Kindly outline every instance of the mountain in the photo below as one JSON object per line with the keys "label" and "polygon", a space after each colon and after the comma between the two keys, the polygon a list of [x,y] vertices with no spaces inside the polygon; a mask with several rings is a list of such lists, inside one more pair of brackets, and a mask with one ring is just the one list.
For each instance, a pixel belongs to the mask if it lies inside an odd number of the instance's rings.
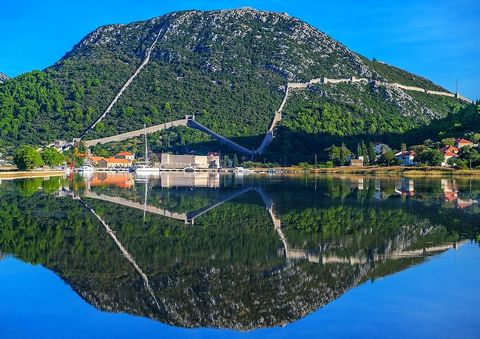
{"label": "mountain", "polygon": [[[83,39],[57,63],[43,71],[36,71],[22,75],[0,86],[0,144],[8,147],[18,143],[46,144],[58,138],[71,140],[80,135],[103,113],[130,77],[137,74],[105,117],[85,138],[102,137],[179,119],[194,112],[198,121],[218,133],[231,138],[249,148],[258,146],[282,100],[287,82],[304,82],[318,78],[366,78],[379,81],[334,84],[313,84],[303,91],[292,91],[284,110],[284,118],[280,125],[280,137],[271,144],[276,155],[291,153],[290,141],[300,140],[305,153],[323,149],[324,140],[338,140],[350,136],[400,133],[426,124],[464,106],[462,102],[454,98],[385,86],[381,82],[395,83],[443,92],[447,91],[429,80],[377,61],[370,61],[306,23],[285,13],[272,13],[245,8],[234,10],[176,12],[140,22],[102,26]],[[161,149],[210,141],[207,136],[199,132],[179,128],[173,131],[160,133],[154,146]],[[307,137],[298,138],[299,133]]]}
{"label": "mountain", "polygon": [[6,75],[0,72],[0,83],[2,83],[9,79],[10,78]]}

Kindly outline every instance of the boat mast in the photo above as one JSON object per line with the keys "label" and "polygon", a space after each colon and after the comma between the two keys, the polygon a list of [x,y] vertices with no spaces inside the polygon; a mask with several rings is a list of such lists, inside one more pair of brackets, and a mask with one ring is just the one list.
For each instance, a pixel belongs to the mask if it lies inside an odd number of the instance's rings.
{"label": "boat mast", "polygon": [[148,150],[147,139],[147,135],[146,124],[144,124],[144,126],[145,132],[144,130],[145,138],[145,164],[148,165]]}

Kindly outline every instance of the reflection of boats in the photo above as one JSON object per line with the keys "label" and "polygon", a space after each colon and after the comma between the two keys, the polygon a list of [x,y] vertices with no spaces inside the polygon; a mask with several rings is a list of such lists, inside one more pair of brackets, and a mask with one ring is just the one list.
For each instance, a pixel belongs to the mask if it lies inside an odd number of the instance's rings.
{"label": "reflection of boats", "polygon": [[145,127],[145,162],[146,163],[135,166],[135,173],[139,174],[140,175],[145,175],[158,174],[159,172],[159,168],[149,166],[148,153],[147,135],[146,128],[146,124]]}

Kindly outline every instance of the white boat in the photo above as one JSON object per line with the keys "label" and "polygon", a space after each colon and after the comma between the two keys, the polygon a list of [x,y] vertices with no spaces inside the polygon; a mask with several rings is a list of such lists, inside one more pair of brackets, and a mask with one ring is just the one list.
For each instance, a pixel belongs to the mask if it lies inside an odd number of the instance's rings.
{"label": "white boat", "polygon": [[246,169],[243,167],[236,167],[234,171],[237,175],[251,174],[253,172],[250,170]]}
{"label": "white boat", "polygon": [[78,168],[78,172],[86,173],[90,173],[94,172],[94,167],[92,165],[88,164],[85,164],[83,165]]}
{"label": "white boat", "polygon": [[148,175],[159,174],[159,168],[155,167],[151,167],[149,164],[148,153],[147,136],[146,125],[144,125],[145,129],[145,163],[143,164],[137,164],[134,169],[136,174],[141,175]]}
{"label": "white boat", "polygon": [[135,168],[135,173],[138,174],[142,175],[155,174],[159,174],[159,168],[153,167],[151,167],[147,165],[137,165]]}

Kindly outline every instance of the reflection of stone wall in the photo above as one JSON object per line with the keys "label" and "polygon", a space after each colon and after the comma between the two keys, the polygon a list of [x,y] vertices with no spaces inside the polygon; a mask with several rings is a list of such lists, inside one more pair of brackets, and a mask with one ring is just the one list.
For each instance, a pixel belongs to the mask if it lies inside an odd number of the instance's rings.
{"label": "reflection of stone wall", "polygon": [[183,169],[190,166],[195,168],[202,169],[215,168],[219,167],[220,160],[219,156],[207,155],[209,156],[189,155],[175,155],[163,153],[161,155],[161,167],[167,169]]}
{"label": "reflection of stone wall", "polygon": [[206,172],[192,173],[190,175],[185,173],[180,173],[170,172],[168,173],[161,173],[160,179],[161,181],[161,187],[167,188],[172,187],[203,187],[216,188],[220,187],[220,173],[210,173]]}

